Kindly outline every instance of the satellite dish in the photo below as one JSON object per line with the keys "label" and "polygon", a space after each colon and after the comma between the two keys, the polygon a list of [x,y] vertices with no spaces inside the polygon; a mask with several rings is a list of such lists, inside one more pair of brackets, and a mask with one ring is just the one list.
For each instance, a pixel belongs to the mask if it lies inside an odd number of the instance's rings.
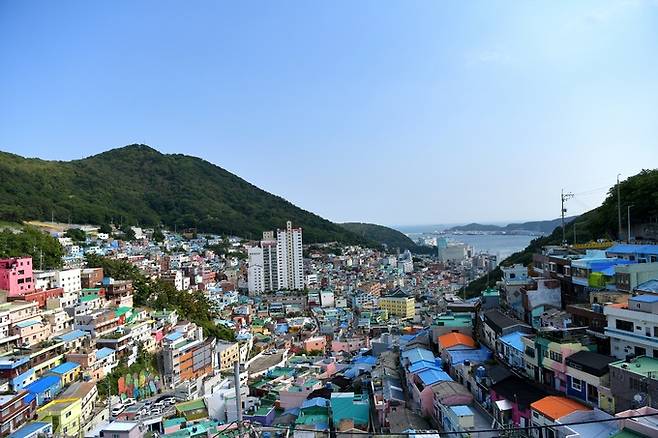
{"label": "satellite dish", "polygon": [[637,408],[646,406],[647,394],[642,392],[641,392],[634,395],[633,400]]}

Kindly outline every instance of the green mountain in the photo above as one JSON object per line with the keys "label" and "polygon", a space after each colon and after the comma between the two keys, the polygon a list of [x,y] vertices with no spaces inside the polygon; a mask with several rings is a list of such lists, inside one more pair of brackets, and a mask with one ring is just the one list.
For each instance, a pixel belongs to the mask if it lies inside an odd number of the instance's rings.
{"label": "green mountain", "polygon": [[[619,191],[621,196],[622,218],[623,233],[626,229],[627,219],[627,206],[632,204],[631,225],[644,224],[655,224],[658,220],[658,169],[642,171],[638,174],[620,182]],[[607,239],[611,240],[624,239],[625,235],[619,235],[618,213],[617,206],[617,185],[609,189],[607,196],[602,205],[573,219],[566,227],[565,232],[567,243],[572,244],[574,236],[573,232],[575,226],[577,243],[582,243],[599,239]],[[543,246],[560,244],[562,240],[562,230],[559,226],[549,235],[534,239],[527,248],[514,254],[501,262],[502,266],[508,266],[518,263],[529,265],[532,261],[532,255],[540,250]],[[467,294],[474,297],[487,287],[487,277],[482,277],[470,283],[467,288]],[[502,277],[502,271],[498,268],[489,275],[489,286],[493,284]],[[635,236],[639,238],[648,238],[645,236]]]}
{"label": "green mountain", "polygon": [[[561,226],[561,218],[541,221],[532,221],[520,223],[513,223],[502,226],[473,223],[452,227],[446,231],[460,231],[467,232],[474,231],[497,232],[504,232],[525,231],[545,234],[549,234],[557,227]],[[576,216],[564,218],[567,223],[573,220]]]}
{"label": "green mountain", "polygon": [[67,162],[25,158],[0,151],[0,220],[15,221],[35,219],[50,220],[53,213],[55,220],[66,222],[100,224],[121,220],[123,224],[151,226],[162,224],[171,228],[195,228],[199,231],[230,234],[256,239],[260,237],[263,231],[283,227],[288,219],[304,229],[304,239],[307,243],[337,241],[352,244],[376,245],[375,243],[319,216],[299,208],[282,198],[264,191],[224,169],[198,158],[177,154],[163,154],[146,145],[130,145],[86,158]]}
{"label": "green mountain", "polygon": [[365,223],[350,222],[338,224],[349,231],[366,239],[374,241],[381,244],[385,244],[391,250],[398,248],[402,251],[406,250],[415,251],[419,246],[407,236],[401,232],[385,226],[375,224]]}

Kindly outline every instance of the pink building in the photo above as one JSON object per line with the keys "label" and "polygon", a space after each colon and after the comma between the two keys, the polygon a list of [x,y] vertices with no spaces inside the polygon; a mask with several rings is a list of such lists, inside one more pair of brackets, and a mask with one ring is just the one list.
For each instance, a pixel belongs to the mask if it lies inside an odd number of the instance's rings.
{"label": "pink building", "polygon": [[16,258],[0,259],[0,289],[8,291],[8,297],[16,297],[35,290],[33,276],[32,257],[22,257]]}
{"label": "pink building", "polygon": [[362,348],[369,348],[369,338],[365,337],[366,338],[353,338],[338,340],[333,340],[331,344],[331,348],[332,352],[341,352],[341,351],[353,353],[356,352]]}
{"label": "pink building", "polygon": [[318,336],[316,337],[307,338],[304,342],[304,349],[308,352],[315,351],[319,351],[324,352],[326,347],[326,336]]}

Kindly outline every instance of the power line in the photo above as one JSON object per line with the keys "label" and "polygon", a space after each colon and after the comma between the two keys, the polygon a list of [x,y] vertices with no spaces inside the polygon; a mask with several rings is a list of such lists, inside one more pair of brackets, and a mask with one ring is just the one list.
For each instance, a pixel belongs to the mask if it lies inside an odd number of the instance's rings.
{"label": "power line", "polygon": [[[425,435],[438,435],[443,436],[467,433],[471,434],[480,433],[505,432],[503,433],[526,432],[532,430],[539,430],[547,428],[569,427],[570,426],[590,424],[605,423],[615,421],[621,421],[627,419],[633,419],[658,416],[658,412],[653,413],[635,415],[624,417],[615,417],[606,419],[588,420],[557,424],[500,429],[502,428],[446,432],[438,431],[402,432],[398,433],[378,433],[362,431],[347,431],[343,432],[331,429],[324,431],[306,428],[296,428],[293,430],[323,433],[324,432],[328,433],[358,435],[396,436]],[[269,429],[290,430],[290,427],[274,425],[272,426],[260,426],[264,429]],[[251,423],[251,426],[255,431],[257,426]],[[262,433],[264,431],[257,431]]]}

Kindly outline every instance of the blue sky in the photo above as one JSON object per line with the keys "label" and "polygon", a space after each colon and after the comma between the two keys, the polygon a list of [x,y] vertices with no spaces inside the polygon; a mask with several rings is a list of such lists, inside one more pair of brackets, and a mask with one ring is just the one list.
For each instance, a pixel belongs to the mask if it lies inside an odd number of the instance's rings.
{"label": "blue sky", "polygon": [[658,164],[658,1],[547,1],[543,2],[463,1],[256,1],[234,2],[208,1],[176,2],[159,1],[65,2],[5,0],[0,2],[0,150],[49,159],[72,160],[131,143],[146,143],[166,153],[182,153],[202,157],[304,208],[336,221],[366,221],[391,225],[544,219],[558,217],[560,188],[581,194],[569,203],[569,214],[582,212],[598,205],[618,173],[628,176]]}

